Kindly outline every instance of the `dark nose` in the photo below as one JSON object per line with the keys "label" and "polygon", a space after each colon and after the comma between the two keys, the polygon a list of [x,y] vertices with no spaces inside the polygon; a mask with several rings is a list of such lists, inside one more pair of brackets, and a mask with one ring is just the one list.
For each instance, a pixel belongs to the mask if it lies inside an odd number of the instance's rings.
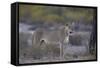
{"label": "dark nose", "polygon": [[70,34],[74,32],[70,31]]}

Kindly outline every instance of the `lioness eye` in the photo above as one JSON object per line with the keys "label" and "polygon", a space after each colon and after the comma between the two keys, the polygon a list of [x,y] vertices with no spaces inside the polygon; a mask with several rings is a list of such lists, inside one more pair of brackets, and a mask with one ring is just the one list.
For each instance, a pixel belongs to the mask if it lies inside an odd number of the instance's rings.
{"label": "lioness eye", "polygon": [[69,33],[74,33],[72,31]]}

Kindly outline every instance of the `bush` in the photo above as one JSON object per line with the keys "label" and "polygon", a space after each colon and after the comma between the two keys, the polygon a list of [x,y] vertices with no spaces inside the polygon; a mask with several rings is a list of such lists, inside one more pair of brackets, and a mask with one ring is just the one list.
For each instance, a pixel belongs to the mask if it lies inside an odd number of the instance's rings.
{"label": "bush", "polygon": [[70,44],[75,45],[81,45],[82,43],[82,39],[81,35],[73,35],[69,37],[69,40]]}

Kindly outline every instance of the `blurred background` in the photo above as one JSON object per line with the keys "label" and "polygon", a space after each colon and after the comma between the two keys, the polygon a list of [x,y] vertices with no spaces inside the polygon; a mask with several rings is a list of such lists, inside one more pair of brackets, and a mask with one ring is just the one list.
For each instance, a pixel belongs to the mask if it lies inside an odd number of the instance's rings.
{"label": "blurred background", "polygon": [[55,23],[53,22],[58,23],[65,23],[80,22],[84,22],[84,24],[91,24],[92,21],[93,23],[93,18],[95,10],[92,8],[84,8],[80,7],[82,8],[77,7],[79,8],[75,7],[64,7],[50,6],[46,6],[32,5],[19,5],[19,18],[20,16],[19,20],[20,22],[35,23],[37,22],[40,23],[38,22],[43,23]]}

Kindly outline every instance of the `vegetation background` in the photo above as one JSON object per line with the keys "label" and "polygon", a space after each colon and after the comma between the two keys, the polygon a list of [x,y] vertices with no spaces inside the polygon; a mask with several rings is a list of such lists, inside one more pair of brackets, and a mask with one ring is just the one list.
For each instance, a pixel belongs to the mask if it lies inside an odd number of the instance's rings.
{"label": "vegetation background", "polygon": [[19,13],[20,21],[34,22],[32,23],[38,22],[43,23],[41,22],[48,23],[70,23],[74,21],[75,22],[83,22],[87,24],[91,23],[92,22],[93,22],[94,11],[96,11],[92,8],[81,8],[77,7],[79,8],[75,7],[74,8],[72,7],[64,7],[50,6],[43,6],[37,5],[39,6],[35,5],[19,5]]}

